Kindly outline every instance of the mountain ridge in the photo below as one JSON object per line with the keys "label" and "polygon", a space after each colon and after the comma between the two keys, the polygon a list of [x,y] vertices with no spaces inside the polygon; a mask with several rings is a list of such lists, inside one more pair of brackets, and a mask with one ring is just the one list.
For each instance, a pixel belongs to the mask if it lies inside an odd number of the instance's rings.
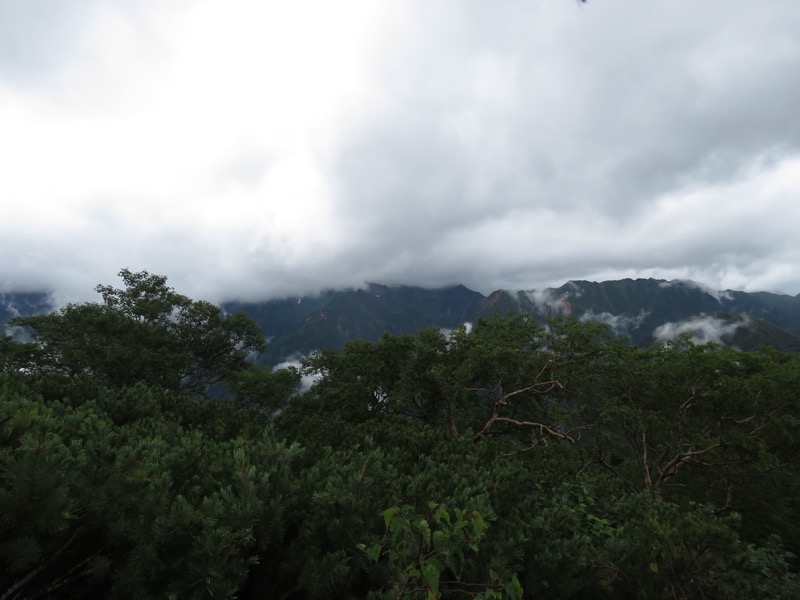
{"label": "mountain ridge", "polygon": [[[419,328],[434,326],[447,329],[484,317],[514,311],[528,313],[541,322],[553,317],[566,316],[608,324],[615,333],[629,337],[633,343],[647,345],[681,333],[692,333],[698,342],[712,341],[726,343],[747,350],[766,343],[784,351],[800,352],[800,297],[764,292],[719,291],[689,280],[624,279],[604,282],[570,281],[559,287],[539,290],[497,290],[486,296],[460,285],[432,288],[370,284],[364,289],[327,292],[323,304],[305,318],[299,329],[287,337],[276,335],[270,341],[267,362],[279,361],[292,353],[304,355],[323,347],[338,350],[350,339],[376,340],[383,334],[415,333]],[[272,301],[261,303],[225,303],[225,310],[242,310],[256,319],[267,333],[270,324],[258,318],[258,313],[269,312]],[[294,300],[301,306],[321,297],[301,297]]]}
{"label": "mountain ridge", "polygon": [[[405,285],[393,286],[369,282],[362,288],[322,291],[317,295],[293,296],[256,302],[226,302],[219,305],[227,312],[243,311],[257,322],[268,342],[268,350],[257,362],[274,365],[293,355],[306,355],[321,348],[340,349],[351,339],[378,340],[384,333],[395,334],[414,333],[424,327],[453,328],[480,318],[513,311],[528,313],[542,323],[551,318],[564,316],[586,321],[606,323],[616,334],[627,336],[636,344],[647,345],[684,333],[691,333],[698,342],[716,341],[751,351],[763,343],[785,351],[800,352],[800,296],[767,292],[720,291],[690,280],[626,279],[599,282],[572,279],[559,287],[528,290],[499,289],[486,296],[459,284],[430,288]],[[0,294],[0,324],[17,315],[35,314],[51,310],[48,295],[35,293],[13,294]]]}

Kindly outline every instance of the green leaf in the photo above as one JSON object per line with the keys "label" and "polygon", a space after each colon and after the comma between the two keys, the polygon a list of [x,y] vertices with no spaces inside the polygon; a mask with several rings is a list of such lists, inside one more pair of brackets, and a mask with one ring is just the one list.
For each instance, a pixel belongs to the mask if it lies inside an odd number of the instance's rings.
{"label": "green leaf", "polygon": [[364,543],[357,544],[357,548],[373,561],[377,562],[379,558],[381,552],[381,548],[380,544],[376,544],[368,549]]}
{"label": "green leaf", "polygon": [[477,511],[473,511],[473,516],[472,523],[474,535],[478,539],[481,537],[488,527],[487,524],[483,518]]}
{"label": "green leaf", "polygon": [[386,530],[388,531],[391,523],[397,512],[397,508],[393,507],[388,509],[383,512],[383,516]]}
{"label": "green leaf", "polygon": [[447,536],[442,530],[437,530],[433,532],[432,538],[434,549],[440,549],[446,545],[449,540]]}
{"label": "green leaf", "polygon": [[438,598],[440,574],[438,567],[433,563],[427,563],[423,568],[423,575],[428,587],[428,593],[430,598],[432,593],[434,598]]}
{"label": "green leaf", "polygon": [[521,600],[523,596],[523,589],[515,573],[513,576],[511,581],[506,588],[506,590],[511,600]]}
{"label": "green leaf", "polygon": [[424,541],[425,547],[429,547],[431,544],[431,531],[429,523],[426,519],[420,519],[417,524],[418,529]]}
{"label": "green leaf", "polygon": [[437,523],[445,522],[449,525],[451,525],[451,521],[450,514],[446,507],[443,505],[439,505],[436,511],[435,516]]}
{"label": "green leaf", "polygon": [[381,545],[376,543],[371,549],[368,553],[368,557],[369,555],[371,557],[373,561],[377,562],[379,558],[381,551]]}

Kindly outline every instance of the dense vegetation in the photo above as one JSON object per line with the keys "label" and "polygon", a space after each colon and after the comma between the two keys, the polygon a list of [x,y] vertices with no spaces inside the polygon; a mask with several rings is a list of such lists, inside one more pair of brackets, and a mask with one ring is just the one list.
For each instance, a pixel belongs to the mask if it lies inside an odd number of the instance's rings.
{"label": "dense vegetation", "polygon": [[800,597],[797,554],[800,549],[800,480],[797,437],[800,366],[796,356],[769,351],[742,353],[717,345],[695,346],[687,338],[643,350],[613,337],[601,326],[562,319],[542,326],[523,315],[481,320],[473,328],[384,337],[378,342],[351,341],[342,352],[318,352],[303,368],[318,378],[309,391],[299,394],[300,372],[258,369],[245,359],[264,345],[252,320],[176,294],[161,276],[123,271],[124,290],[100,285],[101,302],[68,306],[54,314],[16,319],[32,336],[30,343],[2,342],[0,358],[0,599],[74,597],[147,598],[620,598],[791,599]]}

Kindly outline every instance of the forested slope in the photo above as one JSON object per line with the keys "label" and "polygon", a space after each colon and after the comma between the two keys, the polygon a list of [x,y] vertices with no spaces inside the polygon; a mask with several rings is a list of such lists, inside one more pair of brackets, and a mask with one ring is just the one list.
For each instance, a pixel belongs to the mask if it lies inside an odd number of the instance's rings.
{"label": "forested slope", "polygon": [[0,348],[0,598],[440,598],[622,598],[793,599],[799,597],[800,483],[797,430],[800,365],[795,354],[740,352],[718,345],[693,345],[686,337],[643,350],[611,335],[605,326],[561,318],[541,325],[529,316],[491,317],[446,333],[437,328],[348,343],[341,352],[317,352],[303,367],[317,382],[304,394],[296,393],[300,372],[258,369],[245,359],[263,343],[252,320],[176,294],[161,276],[123,271],[124,289],[99,286],[102,302],[68,306],[55,314],[15,319],[35,340],[26,344],[5,340]]}

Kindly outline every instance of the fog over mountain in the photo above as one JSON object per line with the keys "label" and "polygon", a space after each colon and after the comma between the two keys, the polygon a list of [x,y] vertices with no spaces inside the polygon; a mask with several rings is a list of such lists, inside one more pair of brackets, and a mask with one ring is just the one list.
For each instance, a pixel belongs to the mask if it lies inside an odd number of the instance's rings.
{"label": "fog over mountain", "polygon": [[[226,312],[243,311],[256,321],[268,343],[267,352],[256,360],[271,366],[297,364],[299,359],[323,348],[339,350],[351,339],[376,340],[385,334],[414,334],[426,326],[447,330],[470,325],[479,318],[523,312],[542,323],[555,318],[570,318],[607,325],[612,333],[644,346],[674,339],[687,333],[698,344],[712,342],[726,344],[742,350],[754,350],[764,345],[791,352],[800,352],[800,297],[763,292],[719,291],[688,280],[625,279],[605,282],[571,281],[559,287],[536,290],[497,290],[486,296],[461,285],[433,288],[371,284],[358,288],[331,290],[308,296],[293,296],[257,302],[231,302],[221,305]],[[49,296],[43,293],[0,296],[0,324],[14,316],[46,312],[54,307]],[[26,332],[5,325],[5,333],[22,341]]]}
{"label": "fog over mountain", "polygon": [[269,346],[264,360],[270,364],[307,355],[321,348],[340,349],[350,339],[376,340],[384,334],[416,333],[421,327],[436,327],[446,330],[471,323],[480,318],[517,312],[528,313],[541,323],[554,318],[574,318],[580,321],[606,324],[615,335],[627,337],[635,344],[645,345],[672,340],[684,334],[691,336],[696,344],[721,343],[743,350],[754,350],[765,344],[784,351],[800,352],[800,296],[732,291],[719,292],[690,281],[668,281],[649,279],[626,280],[604,282],[572,281],[559,287],[540,290],[498,290],[486,296],[462,286],[428,289],[412,287],[391,287],[373,284],[363,289],[332,291],[316,296],[288,298],[257,303],[233,303],[224,305],[227,310],[242,310],[254,318],[268,337]]}
{"label": "fog over mountain", "polygon": [[486,295],[497,289],[546,289],[570,280],[691,279],[717,289],[800,293],[800,250],[796,231],[800,216],[800,77],[800,3],[792,1],[711,0],[685,4],[672,1],[476,0],[319,0],[277,1],[30,0],[0,4],[0,292],[51,290],[59,301],[92,299],[95,284],[114,282],[120,267],[166,274],[178,291],[199,299],[256,301],[378,283],[432,287],[461,283]]}

